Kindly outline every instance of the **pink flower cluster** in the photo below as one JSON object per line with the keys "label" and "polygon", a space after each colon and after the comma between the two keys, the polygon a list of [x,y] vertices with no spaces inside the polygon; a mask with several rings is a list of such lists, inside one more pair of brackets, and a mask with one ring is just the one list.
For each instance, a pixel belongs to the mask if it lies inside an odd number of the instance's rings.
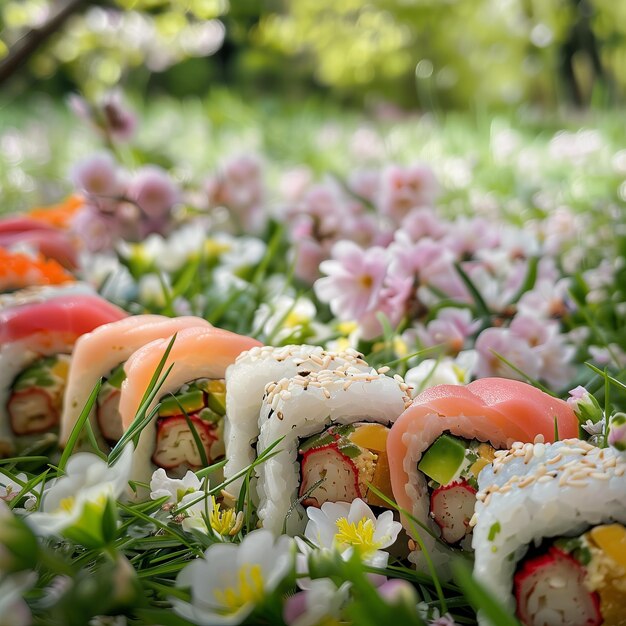
{"label": "pink flower cluster", "polygon": [[180,190],[164,169],[153,165],[144,166],[132,174],[122,169],[108,153],[93,155],[73,168],[72,179],[75,186],[86,198],[85,207],[77,214],[73,223],[73,229],[90,252],[97,252],[111,249],[119,238],[131,241],[138,241],[153,233],[165,234],[170,230],[172,223],[172,211],[180,198]]}
{"label": "pink flower cluster", "polygon": [[[296,269],[300,278],[311,281],[318,269],[323,275],[314,282],[314,291],[339,320],[357,322],[361,339],[372,340],[381,334],[380,312],[392,326],[406,328],[403,337],[415,349],[434,347],[453,357],[464,349],[475,347],[478,353],[477,376],[535,377],[559,389],[572,377],[570,364],[576,348],[561,330],[560,319],[568,313],[567,281],[562,278],[552,255],[543,249],[539,239],[525,230],[475,217],[442,218],[433,206],[436,187],[432,173],[421,165],[410,168],[389,167],[381,172],[377,188],[370,183],[368,200],[356,201],[335,185],[319,185],[306,192],[291,215],[292,235],[297,253]],[[355,227],[365,219],[370,226],[366,237],[362,237],[364,230]]]}
{"label": "pink flower cluster", "polygon": [[205,189],[208,197],[209,209],[224,207],[229,211],[231,221],[236,231],[242,234],[258,234],[262,232],[267,220],[266,208],[264,205],[265,195],[261,164],[260,160],[254,156],[242,155],[231,159],[225,163],[219,172],[206,180]]}

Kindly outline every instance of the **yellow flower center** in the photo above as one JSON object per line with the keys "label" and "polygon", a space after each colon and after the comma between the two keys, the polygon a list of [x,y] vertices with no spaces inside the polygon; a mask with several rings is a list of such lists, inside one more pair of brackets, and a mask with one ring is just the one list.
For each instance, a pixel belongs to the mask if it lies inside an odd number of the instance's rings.
{"label": "yellow flower center", "polygon": [[214,497],[212,497],[213,509],[209,516],[210,524],[214,531],[221,535],[228,535],[235,525],[236,519],[236,513],[234,509],[221,510],[220,504],[216,503]]}
{"label": "yellow flower center", "polygon": [[205,243],[205,252],[208,257],[218,257],[222,254],[231,250],[231,246],[227,243],[219,241],[212,239],[208,239]]}
{"label": "yellow flower center", "polygon": [[344,321],[337,325],[338,332],[342,334],[347,336],[358,328],[358,324],[354,321]]}
{"label": "yellow flower center", "polygon": [[374,540],[375,526],[372,520],[364,517],[357,523],[349,522],[345,516],[337,519],[336,524],[338,531],[335,536],[336,543],[354,547],[362,556],[367,556],[379,549],[381,543]]}
{"label": "yellow flower center", "polygon": [[245,564],[239,569],[237,585],[223,589],[214,589],[214,595],[218,603],[222,606],[222,610],[224,614],[234,613],[246,604],[256,603],[263,599],[264,595],[263,588],[263,578],[260,564]]}
{"label": "yellow flower center", "polygon": [[283,324],[284,327],[292,328],[297,326],[306,324],[310,320],[306,316],[298,313],[292,310],[285,318]]}
{"label": "yellow flower center", "polygon": [[360,276],[358,280],[362,288],[367,289],[371,289],[372,286],[374,281],[372,276],[367,274]]}
{"label": "yellow flower center", "polygon": [[69,496],[62,499],[59,504],[57,511],[63,511],[68,513],[72,511],[75,503],[75,496]]}
{"label": "yellow flower center", "polygon": [[453,364],[452,368],[455,375],[458,381],[461,383],[465,380],[466,372],[464,369],[455,364]]}

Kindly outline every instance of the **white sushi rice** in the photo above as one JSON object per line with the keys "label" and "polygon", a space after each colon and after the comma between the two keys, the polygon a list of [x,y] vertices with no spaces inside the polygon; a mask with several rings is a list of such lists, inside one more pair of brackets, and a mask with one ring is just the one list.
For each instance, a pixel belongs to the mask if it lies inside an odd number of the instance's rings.
{"label": "white sushi rice", "polygon": [[[497,457],[492,467],[485,468],[479,477],[479,490],[474,518],[473,545],[475,552],[474,575],[491,593],[511,610],[515,611],[515,601],[512,594],[513,578],[517,565],[531,544],[537,546],[546,538],[579,535],[591,526],[613,522],[626,523],[626,458],[611,448],[597,448],[576,438],[551,444],[516,444],[512,450]],[[479,624],[492,624],[485,617],[479,615]]]}
{"label": "white sushi rice", "polygon": [[[327,351],[318,346],[304,345],[288,345],[282,347],[262,346],[242,353],[226,372],[226,415],[224,427],[224,434],[227,462],[224,468],[225,479],[230,479],[250,465],[256,457],[255,445],[259,434],[258,420],[266,384],[303,373],[343,367],[352,367],[364,372],[370,369],[359,353],[352,349],[338,352]],[[245,478],[241,476],[230,483],[227,489],[234,494],[238,494]]]}
{"label": "white sushi rice", "polygon": [[333,370],[326,370],[268,384],[259,419],[259,430],[258,449],[259,455],[279,438],[284,437],[276,449],[278,453],[257,467],[258,483],[257,488],[259,500],[258,515],[264,527],[277,534],[281,533],[288,512],[293,509],[286,522],[287,533],[292,535],[303,532],[306,521],[305,511],[297,501],[300,477],[298,450],[300,440],[321,432],[331,424],[351,424],[357,422],[372,422],[389,425],[401,414],[410,401],[406,384],[388,377],[373,370],[368,373],[352,367]]}
{"label": "white sushi rice", "polygon": [[60,285],[52,285],[29,287],[13,292],[4,294],[0,294],[0,310],[7,308],[28,304],[37,304],[59,296],[80,295],[96,295],[95,289],[87,283],[81,282],[70,282]]}

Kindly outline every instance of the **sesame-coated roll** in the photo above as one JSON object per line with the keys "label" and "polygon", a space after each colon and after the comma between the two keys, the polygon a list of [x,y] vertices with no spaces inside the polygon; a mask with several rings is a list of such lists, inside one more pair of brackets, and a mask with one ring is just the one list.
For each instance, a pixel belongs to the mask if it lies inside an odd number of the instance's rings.
{"label": "sesame-coated roll", "polygon": [[303,531],[305,523],[304,506],[321,506],[325,502],[349,502],[362,497],[369,505],[386,506],[369,488],[370,483],[390,497],[389,467],[386,452],[386,441],[390,426],[411,399],[406,394],[408,387],[399,376],[395,379],[373,371],[368,373],[352,368],[339,368],[286,379],[268,385],[259,420],[260,432],[258,443],[259,455],[278,439],[283,438],[277,449],[278,453],[258,466],[259,517],[264,527],[280,534],[284,526],[290,535]]}
{"label": "sesame-coated roll", "polygon": [[[304,345],[290,345],[281,347],[266,346],[253,348],[241,354],[226,372],[227,396],[226,400],[225,441],[227,462],[224,468],[224,477],[229,479],[249,466],[256,457],[256,444],[259,433],[259,416],[266,384],[299,375],[305,376],[312,372],[340,367],[352,367],[369,372],[369,367],[360,354],[351,349],[338,352],[329,352],[318,346]],[[244,477],[240,477],[230,482],[229,491],[235,494],[239,493]]]}
{"label": "sesame-coated roll", "polygon": [[[510,451],[498,453],[492,467],[486,468],[480,477],[474,522],[475,576],[527,626],[617,626],[626,624],[626,465],[626,459],[612,448],[597,448],[576,438],[550,444],[515,444]],[[486,626],[490,621],[481,616],[480,622]]]}

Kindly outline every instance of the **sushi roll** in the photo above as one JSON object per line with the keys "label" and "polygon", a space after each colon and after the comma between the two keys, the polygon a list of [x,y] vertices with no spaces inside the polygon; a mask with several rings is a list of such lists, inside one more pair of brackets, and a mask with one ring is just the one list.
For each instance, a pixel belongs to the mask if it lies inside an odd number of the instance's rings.
{"label": "sushi roll", "polygon": [[74,348],[65,394],[63,412],[61,421],[60,444],[64,446],[93,388],[100,378],[104,379],[95,407],[89,419],[100,449],[106,452],[122,437],[122,423],[118,408],[122,383],[125,377],[123,364],[135,351],[154,340],[168,337],[183,329],[193,327],[210,327],[209,323],[201,318],[190,316],[171,318],[159,315],[136,315],[101,326],[79,338]]}
{"label": "sushi roll", "polygon": [[[516,443],[510,451],[498,453],[492,467],[481,473],[474,522],[475,576],[527,626],[620,626],[626,623],[626,459],[613,448],[598,448],[577,439],[570,439],[551,444]],[[492,623],[479,614],[479,622],[484,625]]]}
{"label": "sushi roll", "polygon": [[[471,527],[469,523],[473,515],[480,471],[493,460],[496,450],[508,448],[514,441],[532,442],[538,434],[546,441],[554,441],[555,423],[561,436],[570,437],[578,435],[578,422],[571,408],[564,402],[548,395],[527,384],[507,379],[484,378],[465,386],[441,385],[428,389],[416,397],[411,405],[393,426],[387,444],[393,491],[396,502],[417,520],[422,529],[404,515],[401,520],[413,541],[417,531],[439,574],[444,578],[448,576],[449,548],[471,549]],[[422,571],[427,571],[427,563],[418,545],[411,541],[409,559]]]}
{"label": "sushi roll", "polygon": [[[142,430],[135,453],[130,477],[132,481],[148,482],[155,468],[164,468],[171,477],[182,477],[188,469],[196,470],[202,467],[202,454],[188,425],[187,418],[191,421],[204,447],[203,453],[210,465],[224,456],[223,419],[226,409],[226,389],[224,379],[227,367],[232,364],[240,353],[261,344],[256,340],[227,331],[208,326],[188,328],[177,333],[165,367],[173,366],[170,372],[148,412],[159,403],[158,415]],[[153,341],[136,351],[123,365],[126,377],[122,384],[119,409],[125,431],[133,422],[150,381],[171,340],[167,338]]]}
{"label": "sushi roll", "polygon": [[[227,462],[224,468],[224,476],[228,480],[250,465],[256,457],[256,444],[259,433],[259,415],[266,385],[272,382],[287,378],[342,366],[348,366],[367,371],[371,370],[359,353],[351,349],[338,352],[329,352],[318,346],[304,345],[289,345],[281,347],[264,346],[256,347],[241,354],[227,370],[226,375],[227,396],[226,401],[225,441]],[[243,482],[243,476],[230,482],[229,489],[232,493],[238,494]]]}
{"label": "sushi roll", "polygon": [[0,447],[3,454],[11,454],[29,445],[43,433],[57,431],[62,409],[63,396],[73,348],[78,337],[101,325],[127,317],[125,312],[97,296],[81,294],[62,294],[41,302],[33,302],[10,307],[0,310]]}
{"label": "sushi roll", "polygon": [[333,370],[322,370],[268,384],[259,419],[260,433],[258,441],[259,455],[278,439],[283,438],[275,454],[259,465],[257,487],[259,503],[257,512],[262,525],[278,535],[286,524],[287,533],[294,535],[303,531],[306,520],[304,506],[320,506],[325,502],[350,502],[359,497],[371,505],[386,506],[369,488],[370,483],[391,498],[388,461],[385,450],[389,427],[409,404],[408,387],[400,378],[394,379],[374,371],[364,372],[356,368],[343,367]]}

